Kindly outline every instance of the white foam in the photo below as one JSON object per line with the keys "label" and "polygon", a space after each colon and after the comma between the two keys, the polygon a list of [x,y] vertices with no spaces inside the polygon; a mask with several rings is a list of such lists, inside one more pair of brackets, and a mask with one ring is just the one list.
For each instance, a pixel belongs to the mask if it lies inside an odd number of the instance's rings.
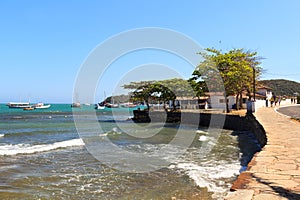
{"label": "white foam", "polygon": [[99,134],[100,137],[104,137],[108,136],[108,131],[107,133],[103,133]]}
{"label": "white foam", "polygon": [[201,141],[206,141],[207,139],[207,137],[203,135],[201,135],[198,140]]}
{"label": "white foam", "polygon": [[196,133],[206,135],[208,134],[208,132],[201,130],[197,130]]}
{"label": "white foam", "polygon": [[73,139],[71,140],[56,142],[51,144],[33,145],[34,146],[27,144],[8,145],[0,146],[0,155],[8,155],[27,154],[32,154],[34,153],[48,151],[60,148],[64,148],[74,146],[83,146],[84,144],[84,142],[80,139]]}
{"label": "white foam", "polygon": [[238,162],[236,163],[226,163],[228,164],[222,163],[207,163],[203,165],[205,166],[200,166],[196,164],[191,162],[186,162],[188,163],[178,163],[176,166],[172,165],[171,168],[178,168],[184,171],[184,173],[188,175],[199,187],[206,187],[209,191],[214,193],[214,198],[220,199],[224,198],[225,194],[229,191],[229,186],[227,186],[225,182],[221,179],[234,177],[238,175],[240,167]]}
{"label": "white foam", "polygon": [[0,139],[2,136],[3,138],[5,134],[0,134]]}
{"label": "white foam", "polygon": [[118,132],[118,128],[117,127],[113,127],[112,130],[114,132]]}

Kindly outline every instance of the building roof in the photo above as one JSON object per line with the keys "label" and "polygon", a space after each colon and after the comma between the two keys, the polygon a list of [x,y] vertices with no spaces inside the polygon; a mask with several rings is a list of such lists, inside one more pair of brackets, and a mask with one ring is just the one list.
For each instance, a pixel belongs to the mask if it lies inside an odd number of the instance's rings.
{"label": "building roof", "polygon": [[273,89],[269,87],[264,85],[259,85],[258,84],[257,89],[264,89],[271,90]]}

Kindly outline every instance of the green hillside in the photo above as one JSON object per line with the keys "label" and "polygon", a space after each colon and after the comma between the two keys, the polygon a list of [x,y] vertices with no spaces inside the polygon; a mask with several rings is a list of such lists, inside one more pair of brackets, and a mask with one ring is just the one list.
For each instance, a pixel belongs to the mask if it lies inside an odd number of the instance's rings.
{"label": "green hillside", "polygon": [[270,80],[262,80],[258,83],[269,87],[273,89],[271,90],[277,95],[281,95],[281,96],[285,95],[290,96],[295,96],[295,93],[299,93],[300,95],[300,83],[293,81],[282,79],[274,79]]}

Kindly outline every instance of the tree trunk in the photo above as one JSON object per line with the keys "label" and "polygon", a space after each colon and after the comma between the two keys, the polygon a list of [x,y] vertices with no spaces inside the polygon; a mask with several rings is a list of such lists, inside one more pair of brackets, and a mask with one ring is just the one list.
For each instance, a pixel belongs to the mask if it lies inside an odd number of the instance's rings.
{"label": "tree trunk", "polygon": [[241,110],[243,107],[243,100],[242,91],[240,91],[240,100],[239,98],[240,101],[239,102]]}
{"label": "tree trunk", "polygon": [[228,98],[226,94],[225,98],[226,106],[226,113],[229,113],[230,112],[228,102]]}
{"label": "tree trunk", "polygon": [[238,102],[239,98],[239,93],[237,93],[236,98],[236,110],[239,110],[239,100]]}
{"label": "tree trunk", "polygon": [[173,106],[172,110],[175,111],[176,109],[176,107],[175,102],[176,104],[175,100],[172,100],[172,108]]}
{"label": "tree trunk", "polygon": [[145,99],[145,101],[147,108],[148,112],[150,109],[150,107],[148,99]]}

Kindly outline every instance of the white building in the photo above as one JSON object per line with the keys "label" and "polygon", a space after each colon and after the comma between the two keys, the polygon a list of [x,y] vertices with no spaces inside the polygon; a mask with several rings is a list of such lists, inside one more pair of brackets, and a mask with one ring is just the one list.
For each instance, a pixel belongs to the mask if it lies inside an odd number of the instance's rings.
{"label": "white building", "polygon": [[270,100],[273,95],[272,93],[272,89],[270,87],[264,86],[260,85],[262,86],[258,86],[257,89],[257,93],[261,95],[266,97],[267,100]]}

